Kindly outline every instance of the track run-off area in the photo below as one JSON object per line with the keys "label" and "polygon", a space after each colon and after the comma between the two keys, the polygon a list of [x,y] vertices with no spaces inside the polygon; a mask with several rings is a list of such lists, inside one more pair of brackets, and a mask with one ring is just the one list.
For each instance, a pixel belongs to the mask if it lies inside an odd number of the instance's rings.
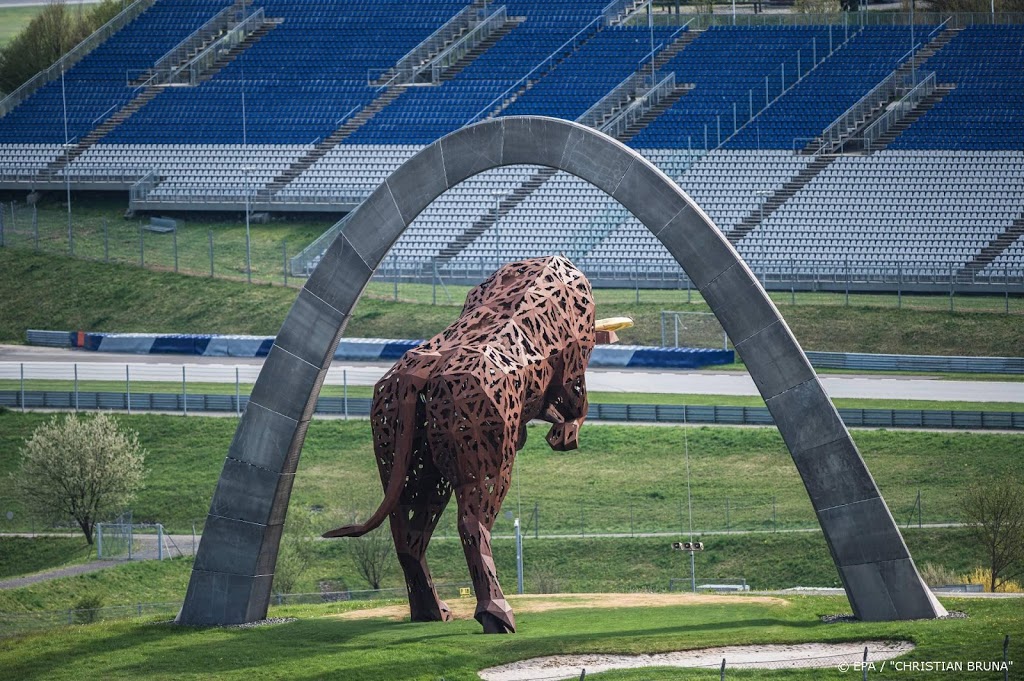
{"label": "track run-off area", "polygon": [[[255,382],[263,363],[263,358],[212,358],[108,353],[3,345],[0,349],[0,380],[20,380],[23,368],[25,379],[72,380],[77,375],[79,381],[126,381],[181,382],[184,374],[186,381],[230,384]],[[938,376],[820,374],[819,378],[828,394],[834,398],[1024,403],[1024,382],[979,380],[948,380]],[[597,392],[692,394],[734,396],[758,396],[756,385],[746,372],[718,370],[633,370],[592,368],[586,373],[588,389]],[[331,366],[324,385],[372,386],[391,367],[390,363],[339,362]]]}

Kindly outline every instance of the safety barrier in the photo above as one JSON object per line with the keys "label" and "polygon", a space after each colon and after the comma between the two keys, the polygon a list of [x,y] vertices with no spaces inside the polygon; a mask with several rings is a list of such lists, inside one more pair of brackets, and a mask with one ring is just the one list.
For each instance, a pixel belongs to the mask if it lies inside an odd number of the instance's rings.
{"label": "safety barrier", "polygon": [[[248,403],[248,396],[173,393],[68,391],[4,390],[0,392],[0,407],[12,409],[41,409],[143,411],[188,413],[241,413]],[[840,415],[847,427],[884,428],[915,428],[973,430],[1024,430],[1024,412],[953,411],[948,410],[856,409],[840,408]],[[767,407],[625,404],[591,403],[589,409],[588,420],[621,422],[735,425],[774,425]],[[315,413],[328,416],[365,417],[370,413],[371,399],[354,397],[319,397]]]}

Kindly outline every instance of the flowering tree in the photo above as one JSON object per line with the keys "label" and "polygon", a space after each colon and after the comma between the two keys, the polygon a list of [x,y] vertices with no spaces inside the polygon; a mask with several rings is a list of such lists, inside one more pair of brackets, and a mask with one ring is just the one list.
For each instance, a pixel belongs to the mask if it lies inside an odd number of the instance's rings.
{"label": "flowering tree", "polygon": [[83,531],[89,544],[93,542],[95,523],[106,516],[123,510],[143,485],[145,452],[139,445],[137,433],[131,430],[121,430],[113,417],[101,413],[91,418],[80,418],[76,415],[57,416],[38,427],[23,446],[21,467],[11,474],[13,487],[30,510],[41,516],[56,519],[73,519]]}

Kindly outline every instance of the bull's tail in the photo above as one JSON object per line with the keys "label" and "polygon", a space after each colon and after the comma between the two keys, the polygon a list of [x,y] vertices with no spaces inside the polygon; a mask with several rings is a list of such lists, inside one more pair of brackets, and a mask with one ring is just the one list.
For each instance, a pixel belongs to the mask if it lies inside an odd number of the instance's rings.
{"label": "bull's tail", "polygon": [[393,449],[393,461],[384,499],[379,507],[365,523],[349,525],[334,529],[323,534],[323,538],[350,537],[359,537],[377,528],[398,504],[405,486],[413,449],[412,447],[416,421],[416,399],[401,401],[394,423],[401,434],[396,433]]}

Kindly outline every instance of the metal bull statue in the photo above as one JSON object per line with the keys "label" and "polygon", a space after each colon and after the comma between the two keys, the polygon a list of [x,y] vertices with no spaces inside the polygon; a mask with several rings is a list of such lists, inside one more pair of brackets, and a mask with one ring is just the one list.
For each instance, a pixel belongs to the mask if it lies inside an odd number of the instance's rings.
{"label": "metal bull statue", "polygon": [[[375,454],[385,494],[384,502],[366,522],[326,532],[325,537],[354,537],[367,533],[389,518],[397,554],[407,582],[412,621],[445,621],[451,619],[450,609],[437,596],[425,556],[430,537],[454,490],[458,508],[458,528],[477,599],[476,618],[488,633],[515,632],[514,616],[498,582],[489,535],[510,485],[515,453],[525,445],[527,423],[536,418],[552,423],[546,440],[554,450],[574,450],[588,407],[584,374],[596,341],[614,342],[614,329],[597,329],[591,284],[569,260],[559,256],[512,262],[470,291],[460,318],[445,330],[409,352],[375,385],[371,414]],[[629,320],[608,326],[621,328]]]}

